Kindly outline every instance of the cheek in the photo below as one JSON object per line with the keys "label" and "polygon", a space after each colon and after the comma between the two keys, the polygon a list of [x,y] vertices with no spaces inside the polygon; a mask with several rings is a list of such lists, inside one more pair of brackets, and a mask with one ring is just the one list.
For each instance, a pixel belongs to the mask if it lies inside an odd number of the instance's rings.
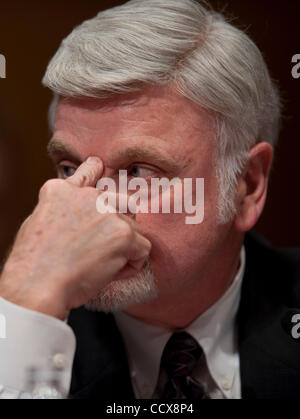
{"label": "cheek", "polygon": [[[186,224],[186,217],[190,215],[185,213],[179,214],[136,214],[136,221],[141,227],[143,234],[152,242],[151,263],[155,276],[160,282],[173,283],[177,280],[180,281],[199,274],[215,251],[222,233],[216,221],[217,217],[218,188],[215,177],[210,172],[210,176],[204,178],[204,220],[199,224],[190,225]],[[198,201],[193,193],[193,205]]]}
{"label": "cheek", "polygon": [[136,214],[136,220],[141,227],[143,234],[152,242],[151,263],[156,278],[167,282],[182,278],[191,276],[194,272],[199,271],[212,251],[216,240],[216,224],[212,218],[206,217],[202,223],[197,225],[185,225],[185,214]]}
{"label": "cheek", "polygon": [[[148,208],[149,214],[136,214],[135,218],[137,223],[141,226],[142,231],[145,235],[152,242],[153,248],[153,253],[156,248],[163,254],[165,250],[172,254],[179,253],[184,254],[192,253],[196,249],[202,248],[205,243],[209,244],[210,238],[215,236],[218,230],[217,219],[218,188],[214,178],[212,176],[204,181],[204,190],[200,187],[195,194],[195,188],[193,183],[193,189],[192,200],[189,199],[185,200],[185,193],[181,198],[181,203],[180,208],[189,208],[188,212],[179,213],[179,214],[173,212],[175,199],[173,193],[171,200],[171,214],[163,214],[160,206],[159,213],[155,214],[151,213],[150,205]],[[188,201],[191,205],[186,205]]]}

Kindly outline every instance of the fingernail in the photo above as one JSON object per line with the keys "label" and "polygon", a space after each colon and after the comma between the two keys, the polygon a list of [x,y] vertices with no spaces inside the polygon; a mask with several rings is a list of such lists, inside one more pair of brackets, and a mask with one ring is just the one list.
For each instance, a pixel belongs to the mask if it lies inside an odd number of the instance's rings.
{"label": "fingernail", "polygon": [[88,163],[100,163],[101,160],[97,157],[95,156],[91,156],[85,161]]}

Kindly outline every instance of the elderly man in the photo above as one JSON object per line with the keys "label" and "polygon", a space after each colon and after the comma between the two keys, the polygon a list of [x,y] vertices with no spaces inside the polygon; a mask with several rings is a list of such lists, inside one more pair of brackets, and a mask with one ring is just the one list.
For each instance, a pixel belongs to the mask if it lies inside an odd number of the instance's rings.
{"label": "elderly man", "polygon": [[[125,4],[103,12],[78,27],[65,39],[49,64],[43,83],[55,93],[49,116],[54,133],[47,148],[57,168],[58,179],[49,180],[41,189],[38,206],[20,229],[0,280],[0,311],[6,318],[7,339],[1,339],[0,380],[4,391],[30,391],[24,378],[29,367],[43,368],[53,363],[63,369],[61,392],[73,398],[186,398],[196,400],[206,398],[300,398],[299,318],[300,302],[299,252],[273,250],[267,243],[247,232],[255,225],[264,208],[274,147],[279,131],[280,100],[260,52],[246,34],[229,24],[223,16],[192,0],[132,0]],[[201,223],[187,224],[185,211],[121,213],[118,208],[105,214],[96,210],[96,200],[104,193],[96,188],[97,182],[105,177],[117,182],[120,170],[126,171],[129,180],[142,178],[148,185],[155,179],[205,179],[204,218]]]}

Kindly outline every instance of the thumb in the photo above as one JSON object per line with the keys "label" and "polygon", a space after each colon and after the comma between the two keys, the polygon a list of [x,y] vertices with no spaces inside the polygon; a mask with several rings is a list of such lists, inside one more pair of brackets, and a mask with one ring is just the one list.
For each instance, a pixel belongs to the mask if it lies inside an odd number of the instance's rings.
{"label": "thumb", "polygon": [[81,164],[73,175],[66,179],[67,182],[79,187],[90,186],[95,186],[97,182],[102,175],[103,171],[103,163],[101,159],[97,157],[89,157],[86,161]]}

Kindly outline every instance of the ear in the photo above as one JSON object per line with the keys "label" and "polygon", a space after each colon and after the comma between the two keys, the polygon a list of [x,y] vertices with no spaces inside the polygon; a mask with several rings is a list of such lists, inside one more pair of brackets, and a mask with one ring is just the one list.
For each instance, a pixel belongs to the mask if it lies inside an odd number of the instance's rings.
{"label": "ear", "polygon": [[238,211],[234,220],[234,226],[237,231],[241,232],[245,232],[253,228],[260,216],[263,210],[265,204],[267,193],[269,175],[273,158],[273,150],[270,144],[263,142],[257,144],[251,149],[245,169],[238,182],[237,193],[237,205]]}

